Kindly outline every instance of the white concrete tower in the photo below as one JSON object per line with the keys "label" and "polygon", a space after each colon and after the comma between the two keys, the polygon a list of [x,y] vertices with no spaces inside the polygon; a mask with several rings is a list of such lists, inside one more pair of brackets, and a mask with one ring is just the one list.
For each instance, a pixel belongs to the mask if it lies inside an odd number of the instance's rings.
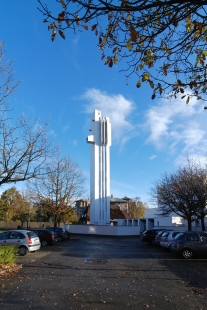
{"label": "white concrete tower", "polygon": [[91,117],[91,129],[90,127],[91,134],[87,138],[87,143],[91,143],[90,168],[90,223],[96,225],[110,225],[110,157],[111,135],[111,124],[108,117],[101,117],[101,111],[95,110]]}

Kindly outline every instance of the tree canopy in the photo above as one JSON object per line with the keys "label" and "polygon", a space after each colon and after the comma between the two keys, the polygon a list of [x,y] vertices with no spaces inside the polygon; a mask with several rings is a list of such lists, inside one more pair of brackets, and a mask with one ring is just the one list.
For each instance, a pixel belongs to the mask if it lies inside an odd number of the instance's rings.
{"label": "tree canopy", "polygon": [[147,204],[142,202],[140,199],[140,197],[137,197],[129,201],[129,214],[131,218],[144,218],[145,216],[145,210],[148,209],[148,205]]}
{"label": "tree canopy", "polygon": [[174,173],[166,173],[161,176],[159,180],[155,182],[155,186],[152,190],[152,197],[157,200],[158,208],[158,214],[164,216],[168,215],[172,212],[178,215],[187,220],[188,224],[188,230],[191,230],[191,225],[194,218],[201,220],[202,226],[202,230],[205,230],[205,226],[204,219],[207,214],[207,167],[202,167],[200,163],[192,159],[188,159],[184,167],[180,168]]}
{"label": "tree canopy", "polygon": [[206,100],[205,96],[207,92],[206,60],[207,54],[207,48],[206,44],[207,40],[207,0],[193,0],[189,1],[177,0],[119,0],[121,1],[113,0],[106,1],[98,0],[56,0],[57,4],[51,12],[51,0],[46,5],[40,0],[38,0],[39,4],[38,8],[44,16],[44,22],[48,23],[48,28],[52,33],[52,41],[54,41],[58,33],[64,40],[66,37],[66,30],[69,29],[75,32],[89,30],[93,31],[97,37],[98,45],[102,54],[101,57],[105,64],[111,67],[122,60],[123,68],[120,70],[124,72],[128,80],[133,73],[137,76],[136,87],[141,87],[143,83],[148,83],[152,90],[152,100],[158,94],[176,98],[178,94],[188,103],[193,96],[199,99]]}
{"label": "tree canopy", "polygon": [[51,162],[46,164],[46,175],[42,178],[36,179],[31,181],[29,186],[31,194],[33,193],[34,200],[36,200],[36,204],[41,208],[41,213],[43,213],[49,217],[53,220],[55,226],[59,223],[74,218],[74,211],[72,207],[73,203],[81,196],[84,191],[84,186],[85,178],[82,172],[77,163],[72,160],[69,156],[65,157],[61,157],[60,153],[61,152],[57,151],[53,158]]}

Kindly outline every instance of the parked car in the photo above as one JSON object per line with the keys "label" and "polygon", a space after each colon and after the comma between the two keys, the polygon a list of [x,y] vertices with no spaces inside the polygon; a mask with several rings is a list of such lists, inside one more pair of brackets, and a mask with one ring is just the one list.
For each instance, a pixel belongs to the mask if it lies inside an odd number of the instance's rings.
{"label": "parked car", "polygon": [[195,254],[207,254],[207,232],[196,232],[190,231],[188,232],[180,232],[174,239],[172,243],[170,248],[173,253],[180,254],[186,259],[192,258]]}
{"label": "parked car", "polygon": [[169,249],[171,245],[171,244],[176,236],[176,235],[180,233],[180,231],[176,231],[172,230],[173,231],[164,231],[160,238],[160,245],[161,247]]}
{"label": "parked car", "polygon": [[149,242],[147,243],[152,244],[154,241],[157,234],[161,231],[163,231],[163,229],[149,229],[151,230],[147,230],[142,233],[141,237],[141,241],[144,242]]}
{"label": "parked car", "polygon": [[41,245],[39,238],[34,232],[26,230],[7,230],[9,231],[4,231],[0,233],[0,245],[17,245],[19,249],[19,253],[22,257],[23,256],[27,254],[27,252],[34,252],[40,249]]}
{"label": "parked car", "polygon": [[53,231],[58,234],[58,237],[62,240],[68,239],[68,236],[65,229],[60,227],[46,227],[47,229]]}
{"label": "parked car", "polygon": [[30,230],[33,231],[39,238],[42,246],[52,245],[53,244],[58,241],[58,234],[57,234],[54,232],[47,229],[43,229],[44,228],[40,229],[34,229]]}
{"label": "parked car", "polygon": [[166,231],[169,231],[166,229],[164,229],[159,232],[158,233],[155,237],[155,241],[154,239],[153,244],[158,245],[160,245],[160,242],[161,238]]}

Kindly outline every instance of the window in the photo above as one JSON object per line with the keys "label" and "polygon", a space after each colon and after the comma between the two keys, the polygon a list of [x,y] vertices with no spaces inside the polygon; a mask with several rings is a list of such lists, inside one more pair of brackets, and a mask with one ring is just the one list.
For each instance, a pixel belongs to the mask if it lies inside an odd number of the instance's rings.
{"label": "window", "polygon": [[2,232],[4,233],[0,233],[0,240],[5,240],[9,238],[9,233],[7,232]]}
{"label": "window", "polygon": [[188,241],[198,241],[198,237],[197,234],[189,234],[186,239]]}
{"label": "window", "polygon": [[207,234],[204,234],[200,233],[201,241],[207,241]]}
{"label": "window", "polygon": [[10,239],[24,239],[25,237],[22,233],[16,232],[11,232],[10,237]]}

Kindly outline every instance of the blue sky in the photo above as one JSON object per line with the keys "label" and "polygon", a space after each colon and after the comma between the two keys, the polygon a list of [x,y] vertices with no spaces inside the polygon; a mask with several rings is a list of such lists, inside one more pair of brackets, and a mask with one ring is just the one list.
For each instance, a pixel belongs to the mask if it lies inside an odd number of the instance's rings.
{"label": "blue sky", "polygon": [[186,154],[203,159],[206,153],[207,145],[207,113],[203,108],[204,104],[196,100],[191,100],[189,106],[179,99],[170,101],[165,99],[159,99],[151,100],[151,89],[146,86],[136,89],[136,77],[131,77],[127,84],[124,74],[119,72],[122,68],[122,62],[109,69],[101,59],[101,54],[97,46],[97,37],[90,31],[77,32],[77,35],[66,31],[66,41],[59,37],[53,42],[41,15],[37,8],[38,4],[36,0],[1,1],[0,16],[1,39],[6,49],[5,59],[14,60],[15,78],[23,80],[17,93],[8,100],[17,115],[23,113],[32,120],[36,117],[40,118],[40,123],[45,121],[49,123],[48,135],[52,138],[54,145],[60,144],[63,154],[69,154],[73,160],[77,162],[84,172],[87,179],[86,184],[87,188],[85,197],[89,196],[90,147],[86,142],[90,127],[90,116],[94,109],[102,110],[102,116],[109,117],[112,125],[111,170],[111,193],[115,197],[121,198],[126,196],[133,198],[138,196],[151,207],[151,198],[149,193],[154,181],[164,172],[172,172],[184,163]]}

